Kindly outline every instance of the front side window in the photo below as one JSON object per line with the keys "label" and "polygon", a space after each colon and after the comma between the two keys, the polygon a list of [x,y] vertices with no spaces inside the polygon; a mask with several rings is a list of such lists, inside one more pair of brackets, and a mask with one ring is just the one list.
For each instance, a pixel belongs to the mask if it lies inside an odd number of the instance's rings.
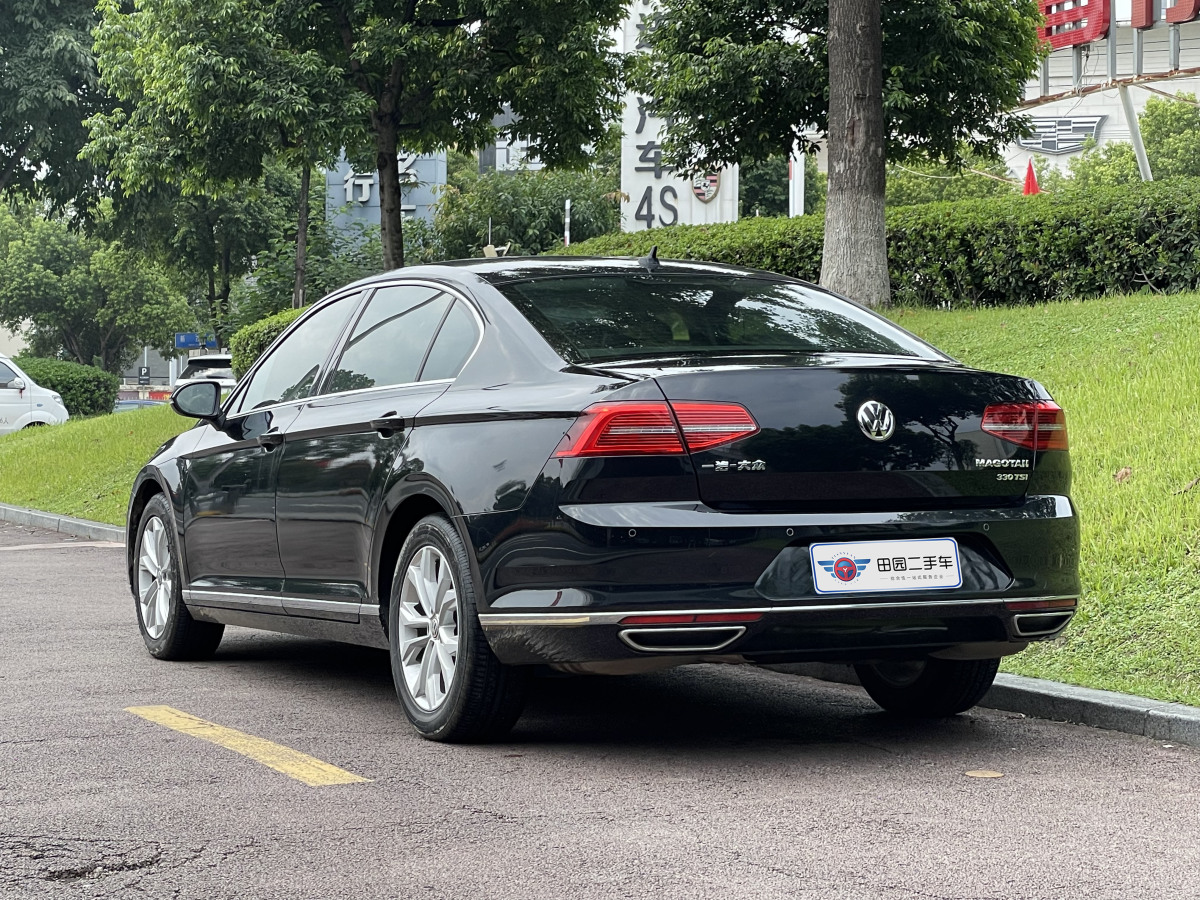
{"label": "front side window", "polygon": [[18,377],[14,370],[5,364],[0,362],[0,388],[8,388],[11,381]]}
{"label": "front side window", "polygon": [[333,371],[326,391],[332,393],[416,382],[430,344],[452,301],[451,297],[437,288],[410,285],[380,288],[373,296],[355,326]]}
{"label": "front side window", "polygon": [[615,275],[550,278],[496,285],[565,360],[577,363],[684,356],[691,357],[785,353],[866,353],[942,359],[934,349],[870,312],[830,295],[798,284],[747,276],[721,275],[672,275],[631,273]]}
{"label": "front side window", "polygon": [[270,355],[254,373],[244,391],[238,405],[238,413],[247,412],[260,407],[302,399],[310,394],[320,375],[321,367],[357,304],[358,294],[337,300],[312,312]]}

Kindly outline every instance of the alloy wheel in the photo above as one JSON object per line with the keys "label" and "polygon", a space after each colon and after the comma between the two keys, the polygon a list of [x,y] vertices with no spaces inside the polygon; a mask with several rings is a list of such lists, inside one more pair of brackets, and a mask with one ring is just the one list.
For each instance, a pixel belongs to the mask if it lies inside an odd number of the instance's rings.
{"label": "alloy wheel", "polygon": [[158,640],[166,629],[174,587],[174,572],[167,529],[163,521],[156,516],[149,519],[143,532],[138,563],[138,594],[142,622],[148,636],[153,640]]}
{"label": "alloy wheel", "polygon": [[400,661],[408,694],[418,707],[427,712],[435,711],[444,703],[453,683],[457,665],[459,636],[458,595],[450,563],[436,547],[425,545],[412,557],[405,572],[398,605]]}

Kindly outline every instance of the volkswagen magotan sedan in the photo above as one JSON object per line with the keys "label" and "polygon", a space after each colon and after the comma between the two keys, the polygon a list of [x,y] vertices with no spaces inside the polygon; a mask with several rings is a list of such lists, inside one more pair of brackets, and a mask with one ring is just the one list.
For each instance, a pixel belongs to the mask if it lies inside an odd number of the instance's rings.
{"label": "volkswagen magotan sedan", "polygon": [[804,282],[763,272],[659,259],[500,259],[408,268],[356,283],[316,303],[272,345],[223,403],[218,382],[194,382],[176,390],[171,403],[200,423],[164,446],[135,479],[129,510],[128,570],[141,631],[150,653],[165,660],[212,655],[229,624],[387,648],[403,712],[422,735],[439,740],[480,740],[503,734],[519,717],[527,675],[538,666],[576,673],[633,673],[686,663],[853,662],[868,693],[888,711],[919,716],[955,715],[980,701],[1003,656],[1058,634],[1072,617],[1079,592],[1077,521],[1071,500],[1065,415],[1042,386],[1028,379],[967,368],[869,310]]}

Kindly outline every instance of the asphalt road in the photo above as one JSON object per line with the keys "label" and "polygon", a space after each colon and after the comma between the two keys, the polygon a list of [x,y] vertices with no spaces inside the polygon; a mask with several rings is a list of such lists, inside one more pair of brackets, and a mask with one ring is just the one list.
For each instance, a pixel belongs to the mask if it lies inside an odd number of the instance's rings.
{"label": "asphalt road", "polygon": [[[981,710],[936,724],[900,723],[878,711],[858,689],[743,667],[687,667],[651,677],[545,679],[509,740],[495,746],[456,747],[427,743],[411,734],[395,702],[384,653],[231,628],[211,663],[161,663],[144,653],[123,575],[123,550],[22,527],[0,525],[0,897],[343,898],[1054,898],[1200,898],[1200,752],[1151,740]],[[312,788],[245,757],[125,712],[139,705],[162,705],[299,750],[371,781]],[[973,770],[994,770],[1003,778],[970,778]]]}

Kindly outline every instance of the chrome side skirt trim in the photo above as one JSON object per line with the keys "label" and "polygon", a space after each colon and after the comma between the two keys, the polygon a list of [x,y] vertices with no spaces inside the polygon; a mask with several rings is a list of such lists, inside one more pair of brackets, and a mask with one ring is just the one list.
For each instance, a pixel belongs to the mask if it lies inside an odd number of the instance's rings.
{"label": "chrome side skirt trim", "polygon": [[190,606],[240,610],[257,613],[333,619],[343,621],[353,621],[364,616],[379,620],[379,606],[349,602],[293,597],[289,596],[191,589],[183,589],[182,594],[185,603]]}
{"label": "chrome side skirt trim", "polygon": [[478,618],[484,629],[516,625],[561,626],[606,625],[616,624],[627,616],[668,615],[703,615],[729,613],[792,614],[891,609],[919,609],[927,611],[956,606],[1002,605],[1009,599],[1020,602],[1076,599],[1072,596],[1064,596],[973,599],[871,603],[856,603],[740,608],[665,609],[661,610],[643,609],[589,613],[543,613],[539,612],[519,613],[481,613]]}

